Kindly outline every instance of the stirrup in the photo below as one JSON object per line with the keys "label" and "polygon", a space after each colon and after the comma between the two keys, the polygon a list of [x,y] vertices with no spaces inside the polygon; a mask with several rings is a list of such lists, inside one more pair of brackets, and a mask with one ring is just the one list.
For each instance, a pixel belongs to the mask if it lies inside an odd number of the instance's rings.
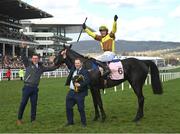
{"label": "stirrup", "polygon": [[111,73],[108,71],[105,72],[104,71],[102,76],[103,78],[107,78],[107,76]]}

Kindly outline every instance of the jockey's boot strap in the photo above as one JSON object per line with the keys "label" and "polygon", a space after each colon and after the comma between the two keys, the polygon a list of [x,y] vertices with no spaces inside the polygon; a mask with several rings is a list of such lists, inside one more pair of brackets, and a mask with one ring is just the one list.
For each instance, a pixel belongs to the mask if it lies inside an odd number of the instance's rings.
{"label": "jockey's boot strap", "polygon": [[104,78],[108,78],[106,77],[110,74],[110,70],[109,67],[105,66],[107,67],[103,68],[104,69],[102,77]]}
{"label": "jockey's boot strap", "polygon": [[110,70],[108,66],[106,66],[108,65],[104,63],[97,60],[96,59],[96,63],[103,69],[103,75],[102,76],[103,78],[107,76],[110,72]]}

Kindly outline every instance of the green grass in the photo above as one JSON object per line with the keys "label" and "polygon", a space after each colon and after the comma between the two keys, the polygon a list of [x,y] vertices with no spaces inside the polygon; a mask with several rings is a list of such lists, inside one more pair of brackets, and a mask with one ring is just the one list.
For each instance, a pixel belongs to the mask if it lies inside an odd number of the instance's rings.
{"label": "green grass", "polygon": [[66,132],[70,133],[72,132],[76,133],[83,132],[99,132],[103,133],[108,132],[122,132],[126,133],[135,132],[140,133],[138,132],[149,133],[153,132],[160,133],[170,133],[174,132],[179,133],[180,129],[179,125],[180,123],[180,99],[179,95],[180,89],[180,79],[169,81],[164,83],[164,95],[154,95],[151,90],[150,86],[144,86],[145,106],[144,110],[145,114],[143,119],[138,123],[131,122],[136,113],[137,105],[137,100],[135,95],[131,88],[129,90],[126,84],[125,88],[122,92],[119,86],[117,92],[106,89],[107,93],[104,95],[102,95],[105,109],[107,115],[107,119],[103,124],[101,121],[93,122],[92,119],[94,115],[94,110],[90,93],[86,98],[86,104],[87,124],[87,128],[82,128],[81,126],[79,114],[76,106],[74,110],[75,121],[75,125],[67,128],[62,126],[66,123],[65,108],[65,100],[66,94],[68,89],[64,86],[65,78],[57,78],[55,79],[42,79],[41,81],[39,95],[37,115],[37,119],[36,123],[32,124],[30,122],[30,104],[27,105],[24,115],[24,121],[25,123],[21,126],[16,126],[17,113],[21,97],[21,89],[24,84],[20,81],[9,81],[11,82],[4,81],[0,82],[0,133],[21,132],[56,132],[61,133]]}

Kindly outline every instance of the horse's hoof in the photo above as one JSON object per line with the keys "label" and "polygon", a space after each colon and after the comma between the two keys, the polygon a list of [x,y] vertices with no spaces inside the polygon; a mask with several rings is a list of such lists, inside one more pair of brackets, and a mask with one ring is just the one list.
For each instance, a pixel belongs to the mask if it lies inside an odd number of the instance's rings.
{"label": "horse's hoof", "polygon": [[139,121],[141,119],[136,118],[132,120],[132,122],[136,122],[135,123]]}
{"label": "horse's hoof", "polygon": [[93,121],[97,121],[99,118],[100,117],[94,117]]}
{"label": "horse's hoof", "polygon": [[102,117],[102,118],[101,122],[105,122],[106,118],[107,117]]}
{"label": "horse's hoof", "polygon": [[102,119],[101,122],[104,123],[105,121],[105,119]]}
{"label": "horse's hoof", "polygon": [[142,114],[142,116],[138,116],[133,119],[133,122],[137,122],[141,120],[143,116]]}

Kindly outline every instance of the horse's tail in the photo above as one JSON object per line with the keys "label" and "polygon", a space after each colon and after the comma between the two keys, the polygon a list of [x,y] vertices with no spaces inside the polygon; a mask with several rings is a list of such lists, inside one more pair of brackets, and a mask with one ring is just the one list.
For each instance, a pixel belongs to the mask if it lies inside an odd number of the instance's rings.
{"label": "horse's tail", "polygon": [[159,76],[159,71],[156,65],[153,61],[149,60],[145,60],[147,61],[144,61],[147,66],[150,67],[151,77],[151,83],[154,95],[155,94],[162,94],[163,92],[162,84]]}

